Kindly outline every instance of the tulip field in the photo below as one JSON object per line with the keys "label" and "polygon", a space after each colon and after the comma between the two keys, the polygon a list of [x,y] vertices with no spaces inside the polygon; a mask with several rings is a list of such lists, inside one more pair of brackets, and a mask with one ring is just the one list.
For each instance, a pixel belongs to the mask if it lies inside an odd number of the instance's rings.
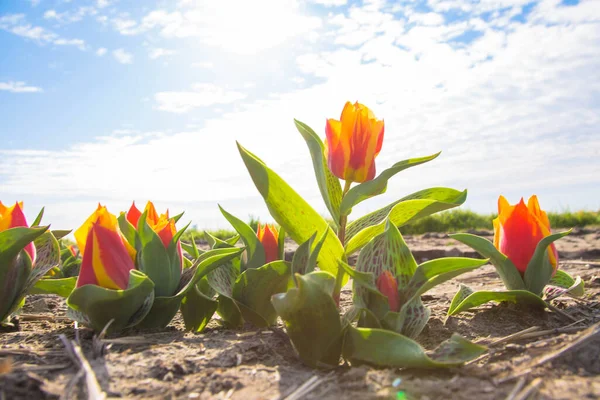
{"label": "tulip field", "polygon": [[466,202],[468,191],[444,187],[424,188],[363,216],[352,211],[355,206],[385,192],[393,177],[406,169],[435,161],[440,153],[405,159],[380,172],[375,159],[384,145],[385,124],[366,105],[347,102],[338,118],[327,118],[324,129],[316,131],[301,121],[293,121],[305,141],[327,217],[323,216],[260,158],[260,150],[249,143],[237,143],[240,157],[275,223],[258,225],[257,230],[216,203],[213,209],[231,225],[231,237],[185,234],[191,224],[183,210],[157,210],[151,200],[119,211],[101,203],[89,211],[89,217],[71,231],[54,231],[41,210],[35,220],[27,221],[22,202],[0,204],[0,399],[338,399],[573,399],[600,398],[600,226],[553,228],[542,197],[527,192],[518,200],[498,194],[498,208],[488,230],[470,229],[448,233],[409,234],[416,223],[444,211],[457,209]]}

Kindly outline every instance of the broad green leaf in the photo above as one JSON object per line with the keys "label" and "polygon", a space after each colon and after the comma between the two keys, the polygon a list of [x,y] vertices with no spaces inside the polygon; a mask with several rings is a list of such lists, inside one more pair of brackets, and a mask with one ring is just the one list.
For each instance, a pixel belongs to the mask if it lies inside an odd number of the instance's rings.
{"label": "broad green leaf", "polygon": [[186,329],[195,332],[202,332],[216,311],[218,306],[218,302],[207,296],[201,291],[198,284],[191,289],[182,300],[180,309],[185,323]]}
{"label": "broad green leaf", "polygon": [[137,230],[141,245],[137,254],[137,265],[138,269],[149,277],[154,283],[154,288],[156,297],[169,297],[174,295],[180,281],[181,275],[181,269],[173,267],[167,251],[161,239],[147,223],[147,210],[139,217]]}
{"label": "broad green leaf", "polygon": [[172,296],[170,297],[155,297],[150,310],[146,315],[136,326],[136,328],[144,330],[153,329],[163,329],[169,324],[176,314],[180,307],[183,296]]}
{"label": "broad green leaf", "polygon": [[320,192],[333,220],[337,227],[338,222],[340,219],[340,206],[342,202],[342,188],[339,180],[329,169],[324,151],[324,145],[319,136],[307,125],[297,120],[294,120],[296,126],[306,142],[310,152],[316,177]]}
{"label": "broad green leaf", "polygon": [[285,260],[285,241],[286,233],[284,228],[280,226],[278,233],[278,251],[279,259],[286,261]]}
{"label": "broad green leaf", "polygon": [[524,281],[527,289],[537,295],[541,295],[545,286],[548,284],[552,276],[554,269],[549,259],[548,250],[551,243],[571,233],[571,229],[569,231],[553,234],[544,238],[537,244],[535,252],[529,262],[524,275]]}
{"label": "broad green leaf", "polygon": [[399,312],[388,311],[381,322],[383,327],[410,338],[414,338],[419,335],[427,323],[431,314],[431,310],[427,307],[424,306],[420,298],[418,297],[403,306]]}
{"label": "broad green leaf", "polygon": [[484,238],[470,234],[462,233],[450,234],[450,237],[463,243],[471,247],[484,257],[489,259],[494,266],[497,272],[507,289],[512,290],[521,290],[526,289],[524,281],[519,272],[510,259],[496,249],[490,241]]}
{"label": "broad green leaf", "polygon": [[92,328],[97,332],[101,331],[110,321],[114,319],[107,332],[117,332],[125,328],[135,325],[141,321],[150,310],[154,300],[154,284],[151,279],[141,272],[136,270],[131,270],[129,284],[127,290],[114,290],[101,287],[93,284],[85,285],[75,289],[67,299],[67,316]]}
{"label": "broad green leaf", "polygon": [[[376,225],[385,220],[396,205],[402,202],[410,200],[428,200],[443,203],[449,203],[446,209],[461,205],[466,199],[467,194],[466,190],[462,192],[449,188],[437,187],[422,190],[411,194],[400,199],[380,209],[370,213],[354,221],[347,226],[346,233],[346,243],[359,232],[368,227]],[[426,216],[418,214],[419,218]],[[400,226],[397,222],[395,226]],[[413,218],[411,221],[417,219]]]}
{"label": "broad green leaf", "polygon": [[231,263],[236,258],[240,256],[244,249],[234,247],[232,248],[212,249],[203,253],[196,259],[192,267],[186,273],[191,274],[189,279],[182,278],[179,284],[177,294],[176,296],[181,297],[183,296],[199,281],[210,274],[217,269],[222,267],[224,264]]}
{"label": "broad green leaf", "polygon": [[546,304],[541,298],[526,290],[511,290],[509,291],[479,291],[471,294],[459,303],[455,302],[451,303],[456,307],[448,309],[448,315],[455,315],[461,312],[491,301],[500,302],[509,302],[522,304],[545,308]]}
{"label": "broad green leaf", "polygon": [[24,296],[34,284],[52,269],[60,265],[60,248],[58,242],[51,232],[47,231],[33,241],[36,249],[36,258],[26,285],[22,290],[21,296]]}
{"label": "broad green leaf", "polygon": [[222,319],[224,325],[229,328],[233,328],[233,329],[242,327],[244,322],[241,311],[238,306],[236,302],[231,298],[224,295],[218,295],[218,303],[217,312]]}
{"label": "broad green leaf", "polygon": [[0,323],[3,323],[12,314],[21,307],[24,297],[20,295],[25,287],[32,269],[31,258],[23,249],[20,253],[11,259],[4,261],[0,264]]}
{"label": "broad green leaf", "polygon": [[349,327],[345,336],[343,353],[345,358],[354,363],[366,363],[380,367],[409,368],[438,368],[458,366],[483,354],[488,349],[484,347],[471,342],[460,336],[455,334],[447,341],[443,343],[435,350],[429,354],[415,341],[407,337],[391,331],[380,329],[359,328]]}
{"label": "broad green leaf", "polygon": [[243,272],[236,281],[233,287],[232,297],[237,302],[240,309],[245,320],[249,320],[241,305],[246,307],[261,317],[265,324],[257,325],[256,322],[248,321],[259,327],[267,327],[276,323],[277,315],[271,303],[271,296],[280,293],[286,292],[290,285],[291,277],[291,267],[289,263],[282,261],[274,261],[259,268],[253,269],[249,269]]}
{"label": "broad green leaf", "polygon": [[331,294],[336,279],[330,274],[324,271],[318,271],[303,276],[296,274],[297,287],[291,288],[285,293],[277,294],[272,297],[271,301],[277,313],[285,322],[287,333],[301,360],[311,367],[336,367],[339,363],[341,351],[343,332],[338,310]]}
{"label": "broad green leaf", "polygon": [[219,209],[224,216],[233,227],[237,231],[245,245],[248,253],[248,259],[245,266],[246,269],[257,268],[265,264],[265,251],[263,246],[259,240],[256,233],[248,224],[236,217],[226,211],[219,205]]}
{"label": "broad green leaf", "polygon": [[[461,205],[466,199],[466,191],[462,192],[453,191],[460,194],[453,197],[448,196],[450,189],[436,188],[438,189],[429,189],[429,192],[425,191],[418,192],[420,196],[431,196],[431,198],[421,198],[400,200],[394,203],[388,214],[380,218],[382,214],[381,210],[377,211],[359,219],[348,226],[346,244],[346,254],[351,254],[358,250],[368,243],[369,240],[384,231],[387,217],[395,226],[400,227],[406,224],[435,213]],[[444,197],[445,194],[446,200],[438,200],[438,197]],[[378,223],[374,221],[382,221]]]}
{"label": "broad green leaf", "polygon": [[313,242],[316,236],[316,231],[308,240],[304,242],[299,245],[294,253],[292,260],[292,274],[298,273],[302,275],[306,274],[307,272],[310,255],[310,250]]}
{"label": "broad green leaf", "polygon": [[422,164],[432,160],[439,156],[440,152],[429,156],[405,160],[399,162],[384,171],[372,180],[364,182],[350,189],[347,194],[343,197],[340,208],[340,215],[350,215],[353,207],[363,201],[375,196],[385,193],[387,188],[388,180],[398,173],[408,168]]}
{"label": "broad green leaf", "polygon": [[60,296],[64,298],[67,298],[75,288],[77,277],[70,277],[66,278],[52,279],[47,278],[38,280],[28,293],[29,294],[55,294]]}
{"label": "broad green leaf", "polygon": [[557,270],[555,274],[550,281],[549,284],[562,289],[566,289],[568,293],[576,297],[580,297],[584,295],[584,282],[578,275],[575,279],[570,275],[562,270]]}
{"label": "broad green leaf", "polygon": [[4,264],[18,255],[24,247],[46,232],[49,226],[36,228],[18,227],[8,229],[0,232],[0,269],[2,269]]}
{"label": "broad green leaf", "polygon": [[479,259],[456,257],[447,257],[445,258],[431,260],[420,264],[408,285],[410,289],[407,293],[409,297],[409,302],[420,296],[429,290],[438,285],[464,273],[471,271],[487,264],[488,259]]}
{"label": "broad green leaf", "polygon": [[272,217],[281,225],[296,243],[302,243],[308,240],[316,231],[319,237],[327,232],[326,237],[318,257],[319,268],[336,276],[338,260],[344,258],[344,250],[336,235],[323,218],[279,176],[265,165],[262,161],[238,144],[239,151],[255,185],[264,199]]}

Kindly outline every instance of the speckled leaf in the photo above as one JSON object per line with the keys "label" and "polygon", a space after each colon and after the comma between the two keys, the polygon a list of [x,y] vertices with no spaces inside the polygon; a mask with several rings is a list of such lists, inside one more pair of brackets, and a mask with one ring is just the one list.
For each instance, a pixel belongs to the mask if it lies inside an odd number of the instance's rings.
{"label": "speckled leaf", "polygon": [[248,254],[247,261],[244,266],[245,269],[257,268],[265,264],[265,251],[263,245],[259,240],[256,233],[250,226],[240,219],[227,212],[219,205],[220,211],[232,226],[238,233],[245,244],[247,253]]}
{"label": "speckled leaf", "polygon": [[[550,281],[548,286],[545,288],[546,296],[549,297],[554,297],[563,294],[567,292],[571,295],[576,297],[580,297],[584,295],[584,282],[578,275],[575,279],[563,270],[557,270],[555,274]],[[553,294],[547,293],[546,289],[553,292]],[[560,291],[560,294],[557,292]]]}
{"label": "speckled leaf", "polygon": [[467,286],[461,283],[459,287],[459,289],[455,295],[452,300],[449,308],[448,313],[449,314],[455,309],[457,308],[459,304],[463,302],[467,297],[474,293],[474,290]]}

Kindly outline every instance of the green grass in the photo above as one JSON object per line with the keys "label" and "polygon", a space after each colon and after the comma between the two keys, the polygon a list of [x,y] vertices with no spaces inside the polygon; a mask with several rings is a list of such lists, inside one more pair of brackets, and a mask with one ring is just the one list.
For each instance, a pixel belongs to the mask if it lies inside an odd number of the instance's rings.
{"label": "green grass", "polygon": [[[429,232],[456,232],[465,231],[471,229],[485,229],[489,230],[493,229],[492,220],[498,216],[495,214],[479,214],[469,210],[454,209],[429,216],[418,220],[401,228],[402,234],[421,234]],[[575,227],[594,226],[600,226],[600,211],[579,211],[575,212],[567,211],[557,213],[551,211],[548,215],[552,228],[559,229],[567,229]],[[183,241],[190,242],[192,234],[196,240],[201,239],[205,239],[204,231],[194,227],[189,229],[183,236]],[[210,234],[221,239],[229,238],[235,235],[235,231],[227,229],[222,229],[214,231],[209,231]],[[251,227],[256,231],[259,219],[251,216],[248,222]]]}

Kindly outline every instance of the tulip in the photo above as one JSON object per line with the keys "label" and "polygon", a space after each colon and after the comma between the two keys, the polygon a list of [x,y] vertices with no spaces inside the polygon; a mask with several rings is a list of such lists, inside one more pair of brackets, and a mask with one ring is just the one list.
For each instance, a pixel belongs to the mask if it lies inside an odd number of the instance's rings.
{"label": "tulip", "polygon": [[265,262],[269,263],[280,259],[279,255],[278,232],[274,226],[266,224],[263,228],[259,223],[258,225],[257,232],[257,236],[259,240],[263,246],[265,253]]}
{"label": "tulip", "polygon": [[[8,207],[4,206],[0,201],[0,232],[11,228],[20,227],[28,227],[25,217],[22,210],[23,206],[23,202],[16,202],[14,206]],[[29,255],[32,261],[32,265],[35,261],[36,255],[36,250],[32,241],[23,248]]]}
{"label": "tulip", "polygon": [[[545,237],[551,234],[550,222],[545,212],[540,208],[537,197],[533,194],[526,205],[522,198],[517,205],[511,206],[503,195],[498,198],[498,217],[493,220],[494,230],[494,246],[502,253],[508,257],[523,276],[539,242]],[[555,272],[558,264],[558,254],[555,245],[551,244],[548,250],[549,260]]]}
{"label": "tulip", "polygon": [[97,209],[74,234],[79,248],[83,256],[80,273],[76,285],[78,287],[91,284],[110,289],[127,289],[129,282],[130,270],[135,269],[134,259],[135,251],[123,237],[119,230],[116,217],[103,206],[99,205]]}
{"label": "tulip", "polygon": [[[147,213],[147,222],[148,224],[160,238],[165,248],[168,249],[170,243],[177,231],[175,225],[175,220],[169,217],[168,209],[164,214],[159,215],[156,210],[154,204],[149,200],[145,209]],[[126,215],[127,220],[135,227],[137,228],[138,223],[142,213],[137,208],[134,201]],[[181,263],[180,267],[183,268],[183,257],[180,243],[178,243],[178,252]]]}
{"label": "tulip", "polygon": [[353,182],[363,182],[371,180],[375,177],[376,170],[375,165],[375,158],[381,151],[384,134],[384,121],[377,119],[369,108],[357,102],[353,104],[347,101],[341,114],[340,120],[328,119],[326,123],[326,132],[325,151],[329,168],[334,175],[341,179]]}
{"label": "tulip", "polygon": [[400,309],[400,302],[398,288],[398,283],[396,279],[389,270],[384,270],[381,274],[377,279],[376,283],[377,287],[382,294],[387,297],[389,306],[391,311],[398,312]]}

